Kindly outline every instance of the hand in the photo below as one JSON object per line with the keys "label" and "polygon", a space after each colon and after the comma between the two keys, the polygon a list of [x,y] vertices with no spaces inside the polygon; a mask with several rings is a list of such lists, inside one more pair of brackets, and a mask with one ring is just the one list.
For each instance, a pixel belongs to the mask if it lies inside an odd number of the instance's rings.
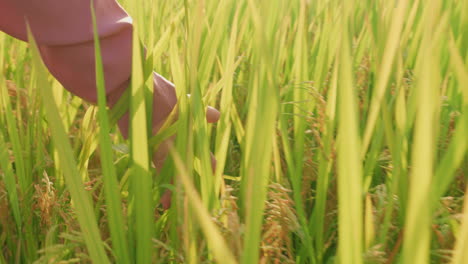
{"label": "hand", "polygon": [[[155,124],[153,128],[153,133],[157,133],[166,120],[169,115],[176,104],[177,101],[175,93],[175,88],[173,84],[158,74],[155,74],[155,82],[153,110],[154,115],[153,118],[153,124]],[[157,171],[160,171],[163,167],[169,152],[169,147],[172,143],[175,137],[171,137],[160,144],[153,156],[153,162]],[[220,117],[220,112],[216,109],[208,105],[206,112],[206,119],[208,123],[214,123],[218,121]],[[167,210],[171,205],[171,199],[172,193],[170,190],[166,190],[162,196],[160,201],[164,209]],[[211,160],[213,171],[216,167],[216,161],[213,154],[211,152]]]}
{"label": "hand", "polygon": [[[153,157],[153,161],[157,170],[157,171],[161,170],[168,155],[170,145],[174,139],[173,137],[161,143],[161,144],[156,152]],[[206,119],[208,123],[214,123],[218,121],[220,114],[218,110],[214,108],[209,106],[206,112]],[[166,190],[162,196],[160,202],[164,210],[169,209],[171,205],[172,193],[170,190]],[[211,158],[211,162],[213,171],[215,171],[216,167],[216,160],[213,154],[214,153],[210,153]]]}

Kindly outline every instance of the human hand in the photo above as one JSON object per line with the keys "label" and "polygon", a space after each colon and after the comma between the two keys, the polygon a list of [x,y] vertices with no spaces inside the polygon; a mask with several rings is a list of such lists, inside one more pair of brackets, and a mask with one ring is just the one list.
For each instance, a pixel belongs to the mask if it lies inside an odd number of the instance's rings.
{"label": "human hand", "polygon": [[[170,82],[158,74],[155,74],[155,86],[154,92],[155,96],[153,106],[153,125],[153,133],[156,134],[163,125],[175,106],[177,101],[175,93],[175,86]],[[153,163],[157,171],[160,171],[163,167],[169,153],[169,148],[176,136],[173,136],[160,144],[153,155]],[[206,110],[206,121],[209,123],[214,123],[218,121],[220,117],[220,112],[216,109],[210,106],[208,106]],[[171,205],[172,192],[170,190],[166,190],[162,196],[160,201],[162,205],[163,209],[167,210]],[[216,161],[213,154],[211,152],[211,161],[213,172],[216,167]]]}
{"label": "human hand", "polygon": [[[167,157],[169,152],[169,148],[173,141],[175,137],[172,137],[163,142],[158,148],[153,157],[153,161],[155,165],[157,171],[161,170]],[[218,121],[220,116],[220,112],[216,109],[212,107],[208,106],[206,112],[206,119],[208,123],[214,123]],[[164,210],[170,209],[171,204],[172,194],[172,190],[166,190],[162,196],[160,202]],[[216,160],[213,154],[214,153],[210,153],[211,161],[213,172],[216,168]]]}

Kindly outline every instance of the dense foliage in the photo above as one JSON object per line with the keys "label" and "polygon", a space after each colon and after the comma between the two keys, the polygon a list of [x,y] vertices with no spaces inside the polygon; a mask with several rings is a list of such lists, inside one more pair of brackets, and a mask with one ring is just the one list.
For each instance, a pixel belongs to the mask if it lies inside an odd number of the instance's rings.
{"label": "dense foliage", "polygon": [[[135,20],[134,57],[130,110],[132,117],[132,138],[124,140],[113,123],[114,112],[106,110],[103,95],[98,108],[70,95],[45,71],[32,38],[29,46],[0,33],[0,263],[306,263],[466,263],[468,255],[468,205],[466,194],[468,171],[468,0],[414,0],[383,1],[371,0],[298,0],[292,1],[238,0],[130,1],[121,1]],[[167,124],[157,136],[147,132],[144,92],[150,93],[143,73],[153,69],[176,83],[179,100],[177,121]],[[152,149],[176,132],[177,136],[171,156],[163,170],[157,173],[150,164]],[[217,125],[205,124],[204,111],[207,105],[214,105],[223,113]],[[169,188],[174,191],[172,207],[165,212],[159,203],[161,194]],[[211,170],[210,151],[217,157],[216,171]],[[145,61],[141,61],[140,40],[147,48]],[[97,78],[102,92],[103,79]]]}

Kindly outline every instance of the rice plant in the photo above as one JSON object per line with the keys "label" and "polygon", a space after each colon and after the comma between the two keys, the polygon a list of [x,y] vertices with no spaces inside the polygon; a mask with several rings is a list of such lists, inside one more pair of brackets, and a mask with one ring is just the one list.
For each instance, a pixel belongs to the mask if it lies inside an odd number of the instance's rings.
{"label": "rice plant", "polygon": [[[113,109],[107,107],[99,38],[94,41],[98,103],[94,105],[70,94],[48,72],[41,59],[32,33],[27,44],[0,33],[0,263],[412,263],[468,263],[468,200],[466,196],[468,171],[468,0],[414,0],[382,1],[298,0],[294,1],[214,0],[135,1],[121,0],[120,4],[132,15],[134,25],[131,86]],[[178,103],[168,120],[155,135],[151,126],[153,103],[152,70],[175,83]],[[162,168],[155,169],[152,154],[168,140],[168,157]],[[130,136],[126,140],[115,123],[126,111],[130,117]],[[205,116],[208,105],[221,111],[220,121],[208,125]],[[96,22],[94,15],[91,24],[97,37]],[[211,152],[216,159],[215,169],[211,163]],[[169,210],[161,204],[171,200]]]}

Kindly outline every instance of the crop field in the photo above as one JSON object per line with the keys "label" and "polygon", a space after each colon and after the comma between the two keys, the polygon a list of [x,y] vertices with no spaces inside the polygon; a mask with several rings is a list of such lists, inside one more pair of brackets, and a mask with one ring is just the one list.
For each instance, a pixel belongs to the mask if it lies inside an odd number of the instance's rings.
{"label": "crop field", "polygon": [[[0,263],[309,263],[316,264],[401,263],[408,264],[445,263],[468,264],[468,154],[468,0],[463,0],[182,0],[121,0],[121,4],[134,19],[132,86],[116,107],[107,109],[99,41],[95,40],[98,106],[74,97],[52,77],[43,64],[33,37],[27,44],[0,32]],[[149,121],[151,117],[152,69],[176,85],[178,100],[177,109],[157,134],[153,136]],[[163,168],[157,171],[151,163],[153,152],[167,140],[173,141]],[[131,137],[124,139],[116,125],[116,119],[129,110]],[[220,121],[211,125],[205,121],[206,106],[213,106],[221,112]],[[170,209],[160,203],[169,189],[173,192]],[[210,152],[216,157],[216,168],[212,168]]]}

